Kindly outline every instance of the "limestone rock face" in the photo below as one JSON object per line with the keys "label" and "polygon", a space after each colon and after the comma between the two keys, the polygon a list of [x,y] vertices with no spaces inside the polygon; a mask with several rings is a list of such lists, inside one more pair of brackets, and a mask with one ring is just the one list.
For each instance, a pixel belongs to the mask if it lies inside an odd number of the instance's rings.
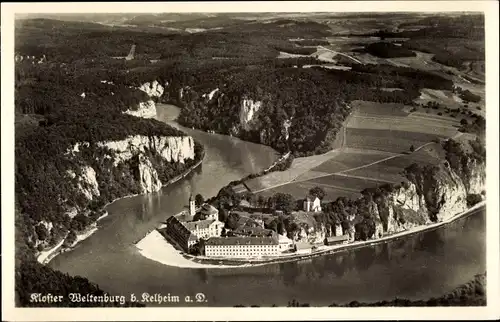
{"label": "limestone rock face", "polygon": [[81,169],[82,173],[79,179],[79,185],[80,189],[87,199],[92,200],[94,195],[99,197],[100,193],[95,170],[89,166],[85,166]]}
{"label": "limestone rock face", "polygon": [[436,196],[436,200],[438,200],[438,205],[435,206],[440,208],[436,214],[438,221],[440,221],[448,219],[458,213],[465,211],[467,208],[467,191],[464,182],[452,171],[450,171],[451,180],[446,181],[434,188],[432,192]]}
{"label": "limestone rock face", "polygon": [[147,82],[141,85],[138,89],[141,90],[146,93],[151,97],[155,97],[158,98],[162,96],[165,90],[165,87],[169,85],[165,83],[165,86],[162,85],[157,81],[156,80],[152,82]]}
{"label": "limestone rock face", "polygon": [[282,134],[285,140],[288,140],[289,138],[289,129],[291,126],[291,119],[287,119],[283,124],[282,130]]}
{"label": "limestone rock face", "polygon": [[[195,158],[193,137],[187,136],[178,136],[174,137],[156,136],[149,137],[138,135],[131,136],[123,140],[113,141],[98,142],[97,146],[101,148],[105,148],[106,153],[102,157],[102,161],[111,159],[113,167],[117,167],[121,163],[132,161],[131,158],[137,158],[137,162],[133,163],[141,193],[146,193],[158,191],[162,187],[163,183],[159,179],[158,174],[150,159],[145,154],[146,151],[153,152],[160,156],[164,162],[177,162],[184,163],[186,160]],[[76,188],[80,191],[87,200],[93,200],[100,195],[98,179],[94,168],[82,162],[78,169],[70,170],[66,171],[66,176],[76,184]],[[67,150],[66,155],[78,159],[81,152],[90,146],[88,142],[79,142]],[[72,217],[76,216],[77,210],[73,208],[68,210],[67,214]]]}
{"label": "limestone rock face", "polygon": [[[299,228],[293,232],[290,232],[291,236],[289,236],[292,240],[297,241],[302,241],[315,244],[323,243],[324,239],[328,236],[331,235],[331,231],[322,224],[315,227],[310,226],[301,224]],[[284,234],[287,234],[286,229]]]}
{"label": "limestone rock face", "polygon": [[150,100],[148,101],[139,103],[139,108],[136,110],[130,110],[130,109],[123,112],[123,113],[138,117],[147,118],[152,118],[156,117],[156,106],[154,102],[155,101]]}
{"label": "limestone rock face", "polygon": [[[355,206],[343,209],[344,228],[339,224],[333,227],[335,237],[346,233],[352,242],[357,236],[363,236],[369,239],[377,239],[385,235],[399,232],[429,223],[446,221],[454,216],[467,210],[467,194],[480,194],[485,188],[485,164],[470,159],[467,178],[463,178],[448,167],[441,165],[420,176],[416,177],[399,187],[386,191],[382,190],[370,197],[366,197],[355,202]],[[293,240],[302,240],[316,242],[325,237],[331,235],[325,227],[318,227],[318,222],[301,224],[300,229],[294,232]]]}
{"label": "limestone rock face", "polygon": [[349,238],[349,241],[354,241],[355,239],[355,235],[356,229],[355,231],[354,225],[350,224],[348,229],[347,232],[346,232]]}
{"label": "limestone rock face", "polygon": [[141,154],[138,157],[138,176],[139,182],[141,189],[141,193],[148,193],[155,192],[161,189],[162,183],[159,178],[156,170],[153,166],[151,162],[148,158]]}
{"label": "limestone rock face", "polygon": [[410,183],[393,191],[385,197],[381,198],[377,201],[378,213],[371,209],[371,214],[380,219],[384,225],[384,234],[397,232],[426,223],[446,221],[455,215],[467,210],[467,194],[480,194],[485,188],[485,165],[474,160],[469,160],[469,167],[471,174],[470,178],[462,178],[448,167],[441,167],[433,173],[431,177],[427,177],[425,182]]}
{"label": "limestone rock face", "polygon": [[486,184],[486,171],[485,164],[479,164],[476,160],[472,160],[468,162],[467,168],[470,169],[472,174],[469,182],[468,183],[468,192],[471,194],[481,194],[482,191],[484,191]]}
{"label": "limestone rock face", "polygon": [[213,90],[209,93],[201,95],[203,96],[201,97],[208,98],[208,100],[212,100],[214,96],[219,90],[219,88],[217,88]]}
{"label": "limestone rock face", "polygon": [[123,140],[102,142],[96,143],[100,147],[105,147],[111,151],[113,160],[115,166],[119,163],[127,160],[140,153],[144,153],[147,149],[149,150],[158,152],[167,162],[178,162],[183,163],[187,159],[194,159],[194,142],[192,137],[188,136],[170,137],[158,136],[146,137],[148,136],[134,135]]}
{"label": "limestone rock face", "polygon": [[240,123],[241,127],[245,130],[249,130],[250,128],[249,124],[253,119],[256,113],[258,112],[262,105],[262,102],[258,101],[255,101],[251,99],[243,99],[241,103],[240,110],[240,116],[239,114]]}
{"label": "limestone rock face", "polygon": [[425,207],[425,202],[423,196],[419,196],[416,190],[416,185],[411,182],[409,188],[400,188],[393,194],[392,199],[393,203],[399,205],[405,209],[416,209],[421,207]]}
{"label": "limestone rock face", "polygon": [[342,236],[343,234],[343,232],[342,225],[339,223],[335,225],[335,236]]}
{"label": "limestone rock face", "polygon": [[[91,200],[95,197],[100,195],[99,186],[97,181],[96,174],[95,170],[91,167],[87,165],[82,165],[79,170],[79,175],[77,175],[75,171],[69,169],[66,173],[67,177],[70,179],[76,180],[77,187],[80,192],[84,195],[86,199]],[[71,209],[67,214],[71,217],[76,216],[76,209]],[[72,151],[78,151],[78,144],[76,144]]]}

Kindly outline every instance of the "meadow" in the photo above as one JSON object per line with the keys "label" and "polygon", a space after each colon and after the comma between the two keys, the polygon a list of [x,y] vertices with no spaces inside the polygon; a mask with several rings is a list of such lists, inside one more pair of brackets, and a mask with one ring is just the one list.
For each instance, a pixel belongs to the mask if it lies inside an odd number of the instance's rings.
{"label": "meadow", "polygon": [[[299,182],[295,183],[293,182],[288,184],[282,185],[278,187],[260,192],[257,194],[265,197],[269,197],[277,193],[285,193],[290,194],[296,199],[304,199],[310,189],[315,187],[319,185],[312,182]],[[355,199],[361,195],[358,190],[354,189],[350,189],[343,187],[325,186],[321,186],[325,193],[324,201],[331,201],[335,200],[339,197],[347,197]]]}
{"label": "meadow", "polygon": [[343,151],[343,153],[339,154],[331,159],[312,169],[312,171],[323,173],[334,173],[347,170],[377,161],[393,155],[394,154],[377,151],[369,151],[350,149],[350,148]]}
{"label": "meadow", "polygon": [[361,128],[347,128],[347,146],[360,149],[369,149],[397,153],[409,152],[412,146],[416,148],[440,137],[433,134],[394,130],[371,129]]}
{"label": "meadow", "polygon": [[426,164],[437,164],[444,159],[444,153],[439,142],[443,139],[463,135],[457,131],[460,124],[456,117],[434,115],[416,111],[415,107],[393,103],[381,103],[361,101],[351,101],[352,113],[344,124],[342,143],[337,149],[321,155],[293,160],[295,167],[285,172],[277,172],[268,176],[253,179],[249,187],[254,192],[260,195],[269,196],[277,192],[292,194],[296,198],[303,198],[310,189],[317,186],[322,188],[327,195],[325,199],[332,200],[341,196],[354,196],[364,189],[390,183],[401,183],[404,179],[403,170],[413,163]]}

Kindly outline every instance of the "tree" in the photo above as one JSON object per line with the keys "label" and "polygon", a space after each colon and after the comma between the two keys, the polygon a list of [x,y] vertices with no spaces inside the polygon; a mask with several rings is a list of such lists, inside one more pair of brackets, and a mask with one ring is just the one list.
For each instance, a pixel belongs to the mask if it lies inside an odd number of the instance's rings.
{"label": "tree", "polygon": [[461,125],[463,126],[467,126],[468,125],[468,121],[466,119],[462,118],[460,122]]}
{"label": "tree", "polygon": [[266,204],[267,207],[270,208],[274,208],[274,200],[273,196],[269,197],[268,198]]}
{"label": "tree", "polygon": [[222,222],[226,222],[226,221],[228,218],[228,211],[224,208],[220,207],[222,208],[219,208],[219,220]]}
{"label": "tree", "polygon": [[309,194],[312,196],[317,197],[321,200],[325,197],[325,193],[323,189],[320,187],[315,187],[309,190]]}
{"label": "tree", "polygon": [[44,240],[47,238],[48,234],[48,232],[45,226],[41,224],[40,224],[36,226],[35,227],[35,231],[37,236],[39,240]]}
{"label": "tree", "polygon": [[410,147],[410,152],[414,152],[415,150],[414,146],[412,144]]}
{"label": "tree", "polygon": [[259,207],[263,207],[265,204],[265,200],[263,196],[261,195],[259,195],[257,199],[257,206]]}
{"label": "tree", "polygon": [[77,236],[74,230],[70,230],[66,238],[65,243],[66,245],[70,246],[76,241],[77,237]]}
{"label": "tree", "polygon": [[232,230],[234,230],[238,228],[239,215],[238,215],[234,213],[230,213],[227,219],[226,223],[226,227]]}
{"label": "tree", "polygon": [[204,251],[204,243],[205,245],[204,239],[200,239],[197,243],[189,247],[188,252],[189,254],[197,256],[200,255],[202,255]]}
{"label": "tree", "polygon": [[477,194],[468,194],[466,199],[468,208],[469,207],[471,207],[478,203],[482,201],[482,199],[481,195]]}
{"label": "tree", "polygon": [[275,193],[277,194],[273,195],[274,206],[276,210],[281,210],[287,213],[289,213],[294,210],[295,206],[295,201],[292,195],[291,194],[279,193]]}
{"label": "tree", "polygon": [[265,225],[266,227],[264,228],[272,230],[276,232],[278,232],[278,219],[276,218],[272,220],[269,224]]}
{"label": "tree", "polygon": [[282,216],[279,216],[278,219],[277,223],[276,232],[279,234],[283,234],[285,226],[284,221]]}
{"label": "tree", "polygon": [[200,206],[204,203],[204,199],[202,195],[201,194],[197,194],[195,197],[195,202],[196,206]]}

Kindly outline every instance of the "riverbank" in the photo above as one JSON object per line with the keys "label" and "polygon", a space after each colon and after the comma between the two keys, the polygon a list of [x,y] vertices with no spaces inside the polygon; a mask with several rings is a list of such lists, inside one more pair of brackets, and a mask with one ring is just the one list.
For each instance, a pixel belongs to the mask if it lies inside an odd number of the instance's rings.
{"label": "riverbank", "polygon": [[[75,248],[77,244],[88,238],[98,230],[97,223],[109,215],[105,208],[117,201],[127,198],[138,196],[144,194],[131,194],[121,197],[117,198],[109,202],[103,206],[100,210],[103,210],[104,212],[90,227],[83,232],[76,235],[76,240],[72,245],[68,246],[64,246],[67,235],[57,244],[53,247],[47,250],[40,252],[37,257],[37,261],[42,264],[46,265],[54,258],[58,255],[64,252],[70,251]],[[205,152],[203,152],[201,158],[192,166],[181,174],[171,179],[162,185],[160,189],[167,186],[172,184],[184,178],[201,165],[205,157]]]}
{"label": "riverbank", "polygon": [[461,213],[456,214],[444,221],[427,225],[418,226],[411,229],[385,236],[377,239],[353,242],[348,244],[329,246],[319,246],[316,251],[303,250],[295,253],[285,254],[278,257],[257,259],[238,259],[210,258],[202,256],[195,256],[186,254],[176,249],[155,229],[136,244],[140,254],[145,257],[168,266],[173,266],[181,268],[230,268],[256,266],[304,260],[319,256],[322,256],[344,251],[351,250],[383,243],[410,236],[419,233],[436,229],[472,214],[486,205],[486,201],[483,201]]}

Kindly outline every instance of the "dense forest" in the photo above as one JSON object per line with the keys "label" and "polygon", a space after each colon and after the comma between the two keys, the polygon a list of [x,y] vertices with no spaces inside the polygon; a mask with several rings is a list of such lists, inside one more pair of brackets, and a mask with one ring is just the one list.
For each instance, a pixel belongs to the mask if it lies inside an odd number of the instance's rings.
{"label": "dense forest", "polygon": [[[16,51],[21,55],[30,55],[38,57],[45,55],[49,61],[70,62],[86,58],[112,57],[127,56],[132,44],[136,44],[137,48],[136,52],[139,57],[151,58],[160,56],[166,59],[185,58],[189,57],[203,59],[215,57],[222,58],[275,58],[279,53],[278,47],[294,48],[287,39],[300,37],[319,38],[330,35],[328,26],[320,23],[309,21],[302,22],[290,20],[278,20],[271,23],[265,23],[253,21],[237,24],[231,24],[225,28],[214,30],[200,34],[169,31],[163,28],[157,28],[148,32],[140,31],[125,27],[110,27],[94,23],[70,22],[39,18],[35,19],[16,21]],[[48,34],[47,30],[53,31]]]}
{"label": "dense forest", "polygon": [[458,17],[447,17],[443,16],[427,17],[415,23],[402,23],[399,27],[400,31],[394,31],[382,30],[369,35],[381,37],[379,39],[398,38],[410,38],[402,44],[402,48],[409,50],[414,50],[434,54],[433,60],[439,63],[461,69],[467,61],[485,61],[485,45],[484,16],[476,14],[474,15],[465,15]]}
{"label": "dense forest", "polygon": [[[323,212],[313,214],[316,224],[322,224],[328,231],[334,231],[336,225],[341,225],[344,232],[353,231],[355,240],[367,240],[373,238],[378,223],[387,229],[389,212],[386,202],[388,195],[401,187],[408,187],[410,183],[415,184],[418,194],[424,197],[429,214],[421,214],[413,213],[409,216],[404,210],[397,208],[395,216],[399,224],[410,223],[420,225],[425,224],[429,218],[432,222],[437,220],[435,214],[439,207],[439,200],[435,200],[434,196],[425,192],[430,188],[437,185],[436,179],[443,170],[440,166],[422,165],[414,163],[402,170],[405,180],[399,184],[383,184],[377,187],[364,189],[361,193],[362,197],[354,200],[346,197],[341,197],[329,203],[323,203]],[[206,200],[220,210],[221,220],[225,222],[228,228],[238,221],[238,215],[234,214],[228,215],[231,210],[243,210],[251,212],[255,211],[273,214],[271,220],[265,222],[265,228],[273,230],[280,234],[286,231],[290,237],[299,231],[301,227],[294,221],[292,212],[302,209],[303,199],[296,200],[291,194],[281,193],[276,193],[266,199],[261,196],[256,196],[249,192],[241,193],[236,193],[232,188],[245,180],[231,182],[220,190],[217,196]],[[469,194],[469,182],[475,167],[479,165],[484,165],[486,158],[486,151],[484,143],[479,139],[474,140],[465,145],[450,139],[442,143],[446,161],[449,166],[464,182],[467,192],[468,205],[471,206],[483,199],[480,195]],[[319,187],[314,187],[309,193],[323,199],[324,191]],[[245,200],[250,204],[250,208],[240,206],[241,200]],[[378,214],[373,210],[375,203],[378,208]],[[283,212],[277,215],[276,210]]]}
{"label": "dense forest", "polygon": [[[41,265],[35,261],[35,252],[53,246],[64,237],[69,246],[74,241],[76,234],[86,229],[101,213],[99,209],[106,203],[118,197],[138,192],[134,159],[114,165],[105,157],[110,152],[98,146],[98,142],[122,139],[130,135],[157,136],[184,136],[181,132],[155,120],[135,118],[122,112],[137,109],[140,103],[150,99],[144,92],[134,89],[146,81],[158,79],[164,84],[213,86],[209,76],[214,68],[230,74],[234,67],[249,66],[285,68],[307,64],[322,64],[316,58],[275,59],[280,51],[307,53],[312,51],[290,43],[287,39],[301,36],[320,37],[327,35],[328,26],[306,22],[283,28],[289,21],[277,21],[271,24],[251,23],[234,28],[229,32],[222,30],[211,32],[210,36],[160,29],[112,27],[94,23],[41,19],[16,20],[15,41],[16,45],[15,96],[16,128],[15,158],[16,200],[18,211],[16,218],[17,273],[16,284],[18,305],[29,306],[29,293],[36,292],[67,293],[73,291],[96,294],[103,293],[97,286],[80,277],[73,278]],[[95,169],[100,195],[90,202],[75,189],[76,183],[67,176],[74,169],[78,178],[80,169],[85,164]],[[183,164],[164,162],[155,151],[145,151],[146,156],[153,164],[161,181],[165,182],[186,169],[197,160],[190,160]],[[134,43],[137,49],[134,61],[115,59],[126,56]],[[80,142],[87,142],[76,157],[67,151]],[[204,148],[195,142],[196,159],[202,156]],[[175,88],[165,95],[164,100],[174,99]],[[67,213],[72,206],[78,209],[76,216]],[[149,59],[163,59],[157,65]],[[196,77],[207,78],[205,83]],[[65,301],[61,306],[72,306]]]}
{"label": "dense forest", "polygon": [[[197,80],[176,83],[185,85],[181,87],[184,93],[178,103],[184,107],[178,120],[183,125],[226,134],[232,134],[249,141],[266,144],[281,152],[290,151],[296,156],[324,153],[330,149],[336,135],[349,111],[349,101],[356,99],[383,102],[394,102],[413,105],[413,100],[419,96],[421,87],[451,90],[453,83],[439,76],[410,68],[370,65],[353,65],[351,71],[327,70],[318,67],[304,69],[275,67],[259,65],[231,69],[230,74],[227,70],[213,69],[206,73],[198,73]],[[243,100],[260,102],[261,106],[248,127],[242,127],[240,123],[240,111]],[[288,139],[284,134],[284,122],[290,122]],[[383,87],[397,87],[403,90],[390,92],[382,90]],[[219,89],[210,100],[203,96],[215,89]],[[176,79],[187,79],[185,75]]]}
{"label": "dense forest", "polygon": [[[191,33],[183,29],[191,24],[186,21],[161,23],[161,29],[148,25],[145,17],[130,22],[131,26],[110,26],[94,23],[45,19],[17,20],[15,36],[17,61],[15,69],[15,109],[16,117],[15,168],[17,269],[16,280],[17,302],[27,306],[30,292],[86,292],[102,294],[102,289],[83,278],[67,276],[35,262],[35,252],[49,248],[64,238],[71,245],[77,233],[84,231],[102,214],[101,207],[113,199],[139,191],[136,158],[114,165],[107,157],[111,153],[97,142],[123,139],[129,135],[156,136],[184,136],[182,132],[155,120],[138,118],[122,113],[127,110],[136,110],[142,102],[153,99],[135,87],[155,80],[166,87],[160,101],[176,103],[183,108],[178,121],[186,126],[238,136],[243,139],[268,145],[281,152],[291,151],[293,156],[274,166],[272,172],[288,168],[293,157],[327,152],[350,111],[349,102],[355,99],[379,102],[393,102],[412,105],[422,88],[452,90],[453,82],[434,74],[403,67],[351,64],[351,71],[328,70],[321,67],[301,68],[305,65],[320,65],[326,63],[312,57],[277,58],[281,52],[308,56],[316,50],[312,46],[327,45],[326,37],[331,36],[330,27],[319,22],[282,19],[265,22],[257,20],[236,21],[218,17],[204,19],[203,23],[207,28],[218,27],[201,33]],[[436,52],[441,45],[428,39],[436,30],[430,29],[413,33],[401,48],[381,48],[387,52],[400,55],[416,50],[438,53],[434,59],[456,65],[465,60],[480,59],[482,47],[456,49],[461,37],[471,37],[480,43],[482,30],[457,29],[454,25],[444,31],[449,45],[444,52]],[[317,215],[316,221],[327,224],[346,223],[346,215],[355,208],[364,213],[371,199],[392,189],[385,186],[376,191],[366,191],[363,199],[355,201],[340,199],[326,206],[325,213]],[[203,155],[203,147],[195,143],[196,158],[183,164],[163,161],[154,150],[143,152],[156,169],[161,182],[165,182],[184,171]],[[94,169],[100,195],[90,201],[74,188],[79,184],[67,174],[86,165]],[[235,194],[230,184],[213,199],[223,215],[243,198],[250,200],[252,196]],[[252,200],[263,207],[279,209],[286,213],[297,208],[297,201],[282,193],[266,200]],[[466,176],[468,171],[463,160],[469,156],[450,143],[448,155],[450,166]],[[367,214],[356,223],[356,239],[366,239],[372,235],[374,220]],[[260,107],[247,124],[241,124],[240,109],[244,103]],[[484,123],[479,119],[474,123],[463,124],[463,131],[484,130]],[[294,223],[284,218],[277,218],[268,226],[276,230]],[[80,142],[87,142],[76,157],[68,151]],[[127,55],[132,45],[137,45],[134,60],[119,59]],[[463,90],[460,97],[474,103],[478,98]],[[483,158],[484,152],[477,145],[473,152]],[[385,31],[380,37],[403,37]],[[77,208],[77,213],[70,216],[68,208]],[[391,93],[382,88],[401,88]],[[446,62],[454,58],[456,52],[459,62]],[[471,203],[478,198],[470,196]],[[75,177],[83,174],[76,170]]]}
{"label": "dense forest", "polygon": [[[95,75],[87,74],[76,77],[69,70],[54,64],[27,65],[22,63],[16,67],[15,100],[16,126],[15,155],[16,162],[15,173],[16,204],[19,211],[16,220],[18,243],[25,245],[15,253],[20,256],[16,279],[17,300],[20,305],[35,305],[28,302],[30,293],[50,292],[62,295],[80,290],[92,294],[105,294],[100,289],[83,278],[73,278],[41,265],[35,259],[35,252],[50,248],[63,239],[68,247],[74,242],[77,234],[86,230],[102,214],[101,209],[105,204],[119,197],[140,192],[135,159],[120,163],[116,167],[106,156],[112,153],[104,147],[99,147],[98,142],[120,140],[132,135],[155,136],[185,136],[182,132],[156,120],[139,118],[122,113],[124,111],[137,109],[140,103],[150,99],[144,92],[121,85],[103,83]],[[165,162],[155,150],[145,151],[146,156],[153,162],[160,179],[165,182],[183,172],[202,157],[203,147],[195,142],[195,160],[188,160],[184,163]],[[77,179],[86,166],[94,168],[100,196],[89,201],[77,188],[80,184],[67,174],[73,172]],[[82,145],[77,156],[68,152],[76,143],[88,142]],[[76,215],[67,213],[72,209],[77,209]],[[61,306],[72,306],[66,301]],[[36,122],[25,122],[26,118]]]}
{"label": "dense forest", "polygon": [[[24,215],[20,213],[18,205],[15,206],[15,274],[14,278],[15,282],[15,302],[17,306],[28,307],[42,307],[46,306],[59,307],[104,306],[116,307],[117,306],[125,307],[136,306],[144,306],[138,303],[131,303],[126,301],[121,303],[76,303],[71,301],[69,297],[69,293],[74,293],[87,294],[97,296],[102,296],[107,293],[99,288],[99,286],[80,276],[73,277],[52,269],[37,262],[34,256],[33,249],[27,243],[29,237],[29,233],[24,223]],[[32,295],[37,293],[59,295],[63,295],[63,301],[51,304],[32,302]]]}
{"label": "dense forest", "polygon": [[408,57],[416,57],[416,54],[412,51],[408,49],[401,46],[398,46],[392,43],[380,42],[372,43],[366,46],[363,51],[378,57],[385,58]]}

